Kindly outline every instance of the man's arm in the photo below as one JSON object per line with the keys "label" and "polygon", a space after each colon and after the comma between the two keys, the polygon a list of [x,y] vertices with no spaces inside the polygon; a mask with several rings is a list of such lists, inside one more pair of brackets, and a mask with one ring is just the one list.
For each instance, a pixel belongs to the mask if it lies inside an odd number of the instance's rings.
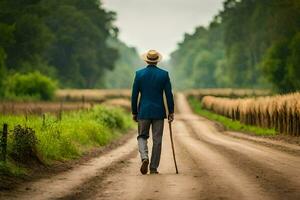
{"label": "man's arm", "polygon": [[137,120],[138,108],[137,110],[138,104],[137,106],[138,102],[139,88],[136,74],[134,80],[134,81],[132,89],[131,104],[131,108],[133,116],[133,118],[136,122]]}
{"label": "man's arm", "polygon": [[165,91],[167,102],[169,113],[169,114],[168,118],[170,122],[172,122],[174,118],[174,102],[172,90],[171,84],[169,76],[169,74],[167,74],[167,79],[164,90],[165,90]]}

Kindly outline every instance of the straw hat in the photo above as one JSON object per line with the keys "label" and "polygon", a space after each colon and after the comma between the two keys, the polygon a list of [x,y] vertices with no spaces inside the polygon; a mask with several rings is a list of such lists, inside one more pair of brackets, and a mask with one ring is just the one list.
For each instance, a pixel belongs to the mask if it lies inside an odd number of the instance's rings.
{"label": "straw hat", "polygon": [[159,62],[162,60],[162,55],[158,52],[155,50],[149,50],[148,52],[142,55],[142,59],[146,62],[154,63]]}

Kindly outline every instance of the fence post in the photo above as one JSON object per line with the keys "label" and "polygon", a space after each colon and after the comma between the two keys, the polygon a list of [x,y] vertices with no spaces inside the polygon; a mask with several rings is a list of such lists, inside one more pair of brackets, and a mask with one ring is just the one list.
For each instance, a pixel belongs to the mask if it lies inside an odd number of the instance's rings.
{"label": "fence post", "polygon": [[63,120],[62,119],[63,105],[63,101],[60,102],[60,107],[58,117],[59,121]]}
{"label": "fence post", "polygon": [[45,127],[46,124],[45,119],[46,117],[44,112],[42,115],[42,127]]}
{"label": "fence post", "polygon": [[6,161],[7,147],[7,138],[8,130],[8,126],[7,124],[3,124],[3,129],[1,139],[1,155],[0,160],[5,162]]}

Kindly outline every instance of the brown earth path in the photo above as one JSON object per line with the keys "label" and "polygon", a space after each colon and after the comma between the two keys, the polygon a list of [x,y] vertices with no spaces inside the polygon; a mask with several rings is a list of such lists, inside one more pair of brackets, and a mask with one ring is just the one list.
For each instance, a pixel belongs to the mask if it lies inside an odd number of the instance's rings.
{"label": "brown earth path", "polygon": [[175,173],[167,123],[165,127],[162,156],[159,175],[140,175],[139,170],[140,161],[136,148],[136,139],[132,138],[124,145],[103,156],[94,159],[80,167],[58,175],[50,179],[42,180],[32,183],[28,186],[30,190],[22,188],[12,194],[6,194],[5,199],[72,199],[137,200],[141,199],[152,200],[160,199],[164,200],[215,199],[300,199],[300,153],[299,146],[277,141],[272,141],[268,139],[245,136],[238,133],[221,133],[211,121],[193,114],[184,95],[180,93],[176,95],[177,113],[173,128],[179,174]]}

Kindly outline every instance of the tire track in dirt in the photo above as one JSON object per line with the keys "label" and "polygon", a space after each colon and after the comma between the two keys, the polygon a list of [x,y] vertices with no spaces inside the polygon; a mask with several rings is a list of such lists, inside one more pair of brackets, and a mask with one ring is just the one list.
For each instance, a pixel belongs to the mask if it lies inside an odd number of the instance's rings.
{"label": "tire track in dirt", "polygon": [[223,146],[223,147],[247,156],[253,160],[259,162],[267,168],[271,168],[284,176],[289,178],[291,182],[300,185],[300,171],[299,167],[300,165],[300,161],[299,157],[282,152],[262,145],[258,145],[254,143],[247,141],[234,138],[226,136],[214,130],[214,127],[210,127],[205,121],[201,121],[197,122],[193,121],[188,123],[193,130],[195,130],[197,136],[202,140],[213,145]]}
{"label": "tire track in dirt", "polygon": [[295,144],[292,144],[281,141],[277,141],[273,139],[269,139],[268,137],[254,136],[251,135],[251,136],[241,133],[230,131],[226,131],[221,133],[225,133],[224,134],[237,139],[249,140],[247,141],[258,143],[258,144],[273,148],[274,148],[280,151],[284,151],[291,154],[298,156],[300,156],[300,146]]}
{"label": "tire track in dirt", "polygon": [[84,183],[75,188],[68,194],[62,197],[58,198],[60,200],[64,200],[85,199],[90,199],[94,197],[97,192],[97,191],[101,191],[105,189],[108,185],[112,183],[111,178],[112,175],[118,173],[124,168],[128,167],[131,163],[131,159],[136,157],[138,153],[137,149],[136,151],[131,152],[128,156],[125,157],[121,160],[116,161],[106,168],[97,172],[95,175]]}

